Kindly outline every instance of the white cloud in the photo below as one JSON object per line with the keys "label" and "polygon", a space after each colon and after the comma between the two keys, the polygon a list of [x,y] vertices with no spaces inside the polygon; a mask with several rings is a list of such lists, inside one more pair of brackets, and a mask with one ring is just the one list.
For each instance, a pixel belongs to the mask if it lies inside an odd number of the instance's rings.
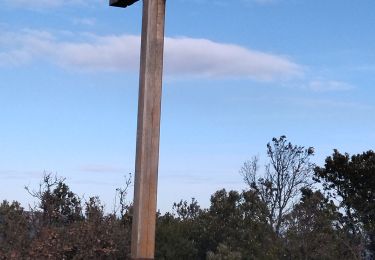
{"label": "white cloud", "polygon": [[369,65],[363,65],[354,67],[353,69],[357,71],[370,72],[371,72],[375,71],[375,65],[371,64],[367,64]]}
{"label": "white cloud", "polygon": [[79,168],[79,170],[82,172],[95,173],[107,173],[105,174],[114,173],[120,173],[125,174],[127,173],[126,169],[120,167],[107,165],[98,165],[94,164],[96,165],[85,165]]}
{"label": "white cloud", "polygon": [[[221,43],[205,39],[165,37],[165,70],[167,74],[175,76],[214,77],[226,77],[249,78],[259,80],[274,80],[295,78],[302,74],[302,67],[286,57],[249,49],[238,45]],[[46,59],[63,67],[84,70],[101,70],[138,71],[139,64],[140,37],[131,35],[111,36],[97,36],[93,35],[80,42],[74,41],[63,41],[56,39],[54,35],[44,32],[27,30],[12,36],[13,41],[11,45],[17,48],[1,52],[0,44],[0,57],[7,56],[7,58],[0,58],[0,64],[8,63],[12,65],[32,59]],[[28,58],[19,59],[23,56]]]}
{"label": "white cloud", "polygon": [[174,74],[189,74],[213,77],[246,77],[261,80],[270,80],[294,77],[301,74],[302,70],[300,66],[284,57],[263,52],[249,49],[236,45],[219,43],[204,39],[180,38],[166,38],[166,60],[167,70]]}
{"label": "white cloud", "polygon": [[354,88],[353,86],[347,83],[339,81],[327,81],[315,80],[317,81],[312,81],[308,83],[307,88],[313,91],[320,92],[339,91],[345,91],[350,90]]}
{"label": "white cloud", "polygon": [[[229,5],[232,4],[230,1],[226,0],[178,0],[181,2],[186,3],[201,4],[205,4],[222,6],[224,7]],[[281,0],[241,0],[237,2],[247,5],[252,4],[265,5],[269,4],[273,4]]]}
{"label": "white cloud", "polygon": [[35,0],[31,1],[25,0],[5,0],[5,3],[12,6],[30,8],[43,8],[41,7],[48,8],[60,6],[64,2],[61,0]]}
{"label": "white cloud", "polygon": [[13,51],[5,52],[0,52],[0,66],[15,66],[23,64],[27,62],[31,59],[30,55],[26,52],[19,50],[11,50]]}
{"label": "white cloud", "polygon": [[72,20],[73,24],[80,25],[88,26],[92,26],[95,25],[96,21],[94,18],[75,18],[73,19]]}
{"label": "white cloud", "polygon": [[92,0],[91,1],[85,0],[4,0],[5,4],[9,6],[25,8],[40,9],[53,8],[60,7],[66,5],[88,4],[88,3],[94,1]]}
{"label": "white cloud", "polygon": [[369,110],[373,110],[374,108],[373,106],[366,104],[357,102],[349,101],[341,101],[336,99],[314,98],[297,98],[299,99],[293,98],[295,99],[291,98],[290,99],[286,99],[285,102],[292,103],[293,103],[299,106],[309,107],[312,109],[320,108],[331,109],[333,108],[338,109],[348,109]]}
{"label": "white cloud", "polygon": [[[19,8],[36,9],[48,9],[74,5],[83,5],[104,4],[108,4],[108,0],[3,0],[3,4],[10,6]],[[211,5],[213,4],[222,6],[226,6],[230,4],[227,0],[179,0],[180,2],[189,3],[193,2],[195,4],[207,4]],[[273,4],[281,0],[240,0],[239,2],[246,5],[251,4],[257,4],[262,5]]]}

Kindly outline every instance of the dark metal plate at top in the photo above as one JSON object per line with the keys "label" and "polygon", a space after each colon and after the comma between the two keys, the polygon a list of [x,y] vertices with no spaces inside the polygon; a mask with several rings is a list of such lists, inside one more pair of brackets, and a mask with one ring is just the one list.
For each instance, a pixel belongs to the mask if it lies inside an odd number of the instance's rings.
{"label": "dark metal plate at top", "polygon": [[138,1],[140,0],[110,0],[110,1],[109,5],[112,6],[118,7],[122,7],[124,8],[133,4]]}

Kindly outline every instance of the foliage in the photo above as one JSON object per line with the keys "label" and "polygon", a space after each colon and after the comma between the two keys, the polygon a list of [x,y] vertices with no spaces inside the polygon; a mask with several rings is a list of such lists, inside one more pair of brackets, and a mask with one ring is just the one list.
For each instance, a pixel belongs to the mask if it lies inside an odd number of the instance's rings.
{"label": "foliage", "polygon": [[[250,188],[242,192],[222,189],[211,195],[209,208],[202,208],[196,200],[186,201],[182,200],[174,204],[171,212],[156,214],[156,259],[202,259],[236,260],[241,259],[279,259],[283,260],[308,259],[372,259],[374,224],[374,192],[375,156],[372,151],[350,157],[337,151],[331,156],[327,158],[325,166],[315,168],[315,178],[322,184],[313,188],[309,179],[312,165],[309,160],[313,153],[312,148],[290,145],[283,136],[268,145],[269,165],[265,175],[257,177],[258,163],[257,158],[245,163],[242,174]],[[3,201],[0,205],[0,259],[130,259],[130,246],[132,215],[132,206],[126,199],[131,176],[124,181],[124,187],[116,190],[116,205],[111,213],[107,213],[98,196],[84,200],[70,190],[64,179],[47,174],[36,191],[29,188],[27,190],[37,201],[36,205],[28,211],[24,210],[18,202]]]}
{"label": "foliage", "polygon": [[267,208],[254,192],[250,191],[239,193],[236,191],[227,191],[223,189],[218,191],[211,196],[211,206],[205,210],[201,210],[196,200],[193,199],[190,204],[184,200],[174,205],[176,213],[172,214],[168,213],[159,217],[157,232],[157,259],[242,259],[275,259],[278,252],[278,239],[273,231],[271,226],[267,223]]}
{"label": "foliage", "polygon": [[229,247],[224,244],[219,244],[218,248],[217,249],[217,253],[212,252],[208,252],[207,256],[207,260],[240,260],[242,259],[242,255],[241,252],[233,252]]}
{"label": "foliage", "polygon": [[28,244],[31,234],[30,226],[28,225],[28,221],[27,216],[23,209],[18,202],[14,202],[10,203],[7,201],[3,201],[0,206],[0,257],[11,258],[15,258],[23,255]]}
{"label": "foliage", "polygon": [[338,222],[341,216],[335,204],[327,199],[319,190],[315,192],[310,189],[302,189],[302,197],[299,203],[295,205],[293,210],[286,218],[287,230],[285,240],[287,244],[288,254],[291,259],[360,259],[361,251],[357,246],[357,241],[353,239],[348,239],[345,235],[346,232],[340,226]]}
{"label": "foliage", "polygon": [[344,219],[347,226],[350,230],[352,234],[359,234],[363,231],[367,234],[368,246],[369,251],[375,254],[375,154],[372,150],[359,154],[351,156],[347,153],[341,154],[338,150],[334,150],[333,155],[326,158],[325,167],[316,167],[315,172],[317,180],[321,181],[325,189],[328,193],[330,197],[335,198],[340,202],[340,207],[344,210],[345,214]]}
{"label": "foliage", "polygon": [[46,173],[37,191],[27,190],[34,198],[38,199],[36,206],[29,211],[25,211],[16,201],[10,204],[5,200],[0,206],[0,259],[128,259],[130,252],[130,236],[131,222],[127,221],[129,212],[124,212],[124,216],[117,216],[113,214],[105,214],[103,206],[98,197],[91,197],[86,201],[84,211],[80,198],[70,190],[64,179]]}
{"label": "foliage", "polygon": [[265,173],[258,177],[258,158],[256,157],[249,161],[245,162],[240,172],[251,190],[255,190],[268,208],[268,220],[270,224],[279,236],[285,215],[291,211],[293,203],[300,197],[300,189],[310,186],[313,168],[313,164],[310,162],[310,158],[314,153],[314,149],[310,147],[306,149],[302,146],[293,145],[287,141],[286,135],[279,138],[273,138],[271,143],[267,143],[267,153],[269,161],[265,168]]}
{"label": "foliage", "polygon": [[48,225],[62,225],[68,223],[72,223],[79,220],[83,218],[82,214],[81,199],[69,189],[65,182],[65,179],[59,178],[56,176],[52,176],[52,174],[45,174],[42,182],[41,182],[37,191],[31,191],[29,187],[24,187],[32,196],[38,200],[37,208],[42,212],[43,217],[42,221]]}

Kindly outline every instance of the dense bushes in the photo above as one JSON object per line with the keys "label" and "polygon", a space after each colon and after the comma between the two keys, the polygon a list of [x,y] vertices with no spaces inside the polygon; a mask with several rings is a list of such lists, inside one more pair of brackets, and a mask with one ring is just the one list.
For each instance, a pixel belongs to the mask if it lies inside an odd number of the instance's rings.
{"label": "dense bushes", "polygon": [[85,204],[85,209],[82,208],[81,199],[71,191],[63,179],[54,178],[46,174],[38,192],[28,190],[35,197],[39,200],[37,206],[33,209],[26,211],[16,202],[11,203],[4,201],[0,206],[0,259],[127,259],[130,251],[130,232],[131,224],[128,210],[122,217],[115,214],[104,214],[104,210],[98,197],[91,197]]}
{"label": "dense bushes", "polygon": [[[269,155],[277,167],[256,178],[257,171],[256,160],[248,163],[242,173],[249,188],[241,192],[220,190],[212,194],[209,207],[203,210],[196,200],[182,201],[173,205],[172,212],[157,214],[156,259],[320,259],[373,259],[374,250],[375,170],[375,153],[371,151],[351,157],[336,151],[327,159],[324,167],[317,167],[311,172],[312,166],[307,159],[313,154],[312,148],[306,149],[287,143],[285,137],[273,140],[273,145],[268,145]],[[92,197],[84,201],[71,191],[65,181],[47,174],[36,192],[27,187],[28,192],[39,201],[34,208],[26,210],[21,207],[19,203],[4,201],[0,204],[0,259],[129,259],[131,231],[131,205],[124,203],[130,178],[125,183],[125,188],[117,190],[119,197],[118,212],[106,213],[98,197]],[[289,189],[279,188],[277,178],[292,182],[294,174],[300,173],[296,166],[305,171],[297,186],[289,185]],[[313,174],[315,181],[322,183],[315,187],[307,178],[312,180]],[[284,192],[292,191],[294,196],[285,197]],[[277,200],[288,200],[288,204],[278,204]],[[294,161],[288,163],[288,158]]]}
{"label": "dense bushes", "polygon": [[[353,232],[346,222],[344,216],[333,202],[328,200],[321,192],[305,189],[300,201],[286,217],[282,235],[278,235],[268,221],[268,209],[253,190],[240,192],[220,190],[211,196],[211,206],[207,209],[201,209],[195,199],[190,202],[182,201],[174,205],[172,213],[157,216],[156,259],[340,259],[361,259],[365,254],[365,237]],[[5,200],[0,206],[0,259],[129,259],[130,250],[131,206],[123,215],[105,214],[99,199],[94,196],[86,202],[73,220],[69,217],[73,211],[61,211],[61,207],[54,207],[50,212],[51,207],[46,207],[42,210],[24,211],[17,202],[10,203]],[[62,207],[61,193],[55,190],[50,195],[51,201],[58,201]],[[67,196],[65,201],[69,205],[71,196]],[[65,183],[65,192],[70,192]]]}

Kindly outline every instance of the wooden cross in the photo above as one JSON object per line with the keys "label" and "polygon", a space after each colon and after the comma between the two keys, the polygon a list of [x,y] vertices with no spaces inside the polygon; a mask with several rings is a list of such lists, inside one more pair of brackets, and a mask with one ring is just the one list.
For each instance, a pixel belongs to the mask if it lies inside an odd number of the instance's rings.
{"label": "wooden cross", "polygon": [[[132,259],[154,259],[155,243],[155,235],[157,195],[157,184],[159,153],[160,125],[161,103],[163,64],[164,32],[165,10],[165,0],[143,0],[142,34],[141,45],[141,56],[138,111],[138,117],[136,151],[135,176],[134,200],[131,248],[131,255]],[[118,7],[128,7],[139,0],[110,0],[110,5]]]}

